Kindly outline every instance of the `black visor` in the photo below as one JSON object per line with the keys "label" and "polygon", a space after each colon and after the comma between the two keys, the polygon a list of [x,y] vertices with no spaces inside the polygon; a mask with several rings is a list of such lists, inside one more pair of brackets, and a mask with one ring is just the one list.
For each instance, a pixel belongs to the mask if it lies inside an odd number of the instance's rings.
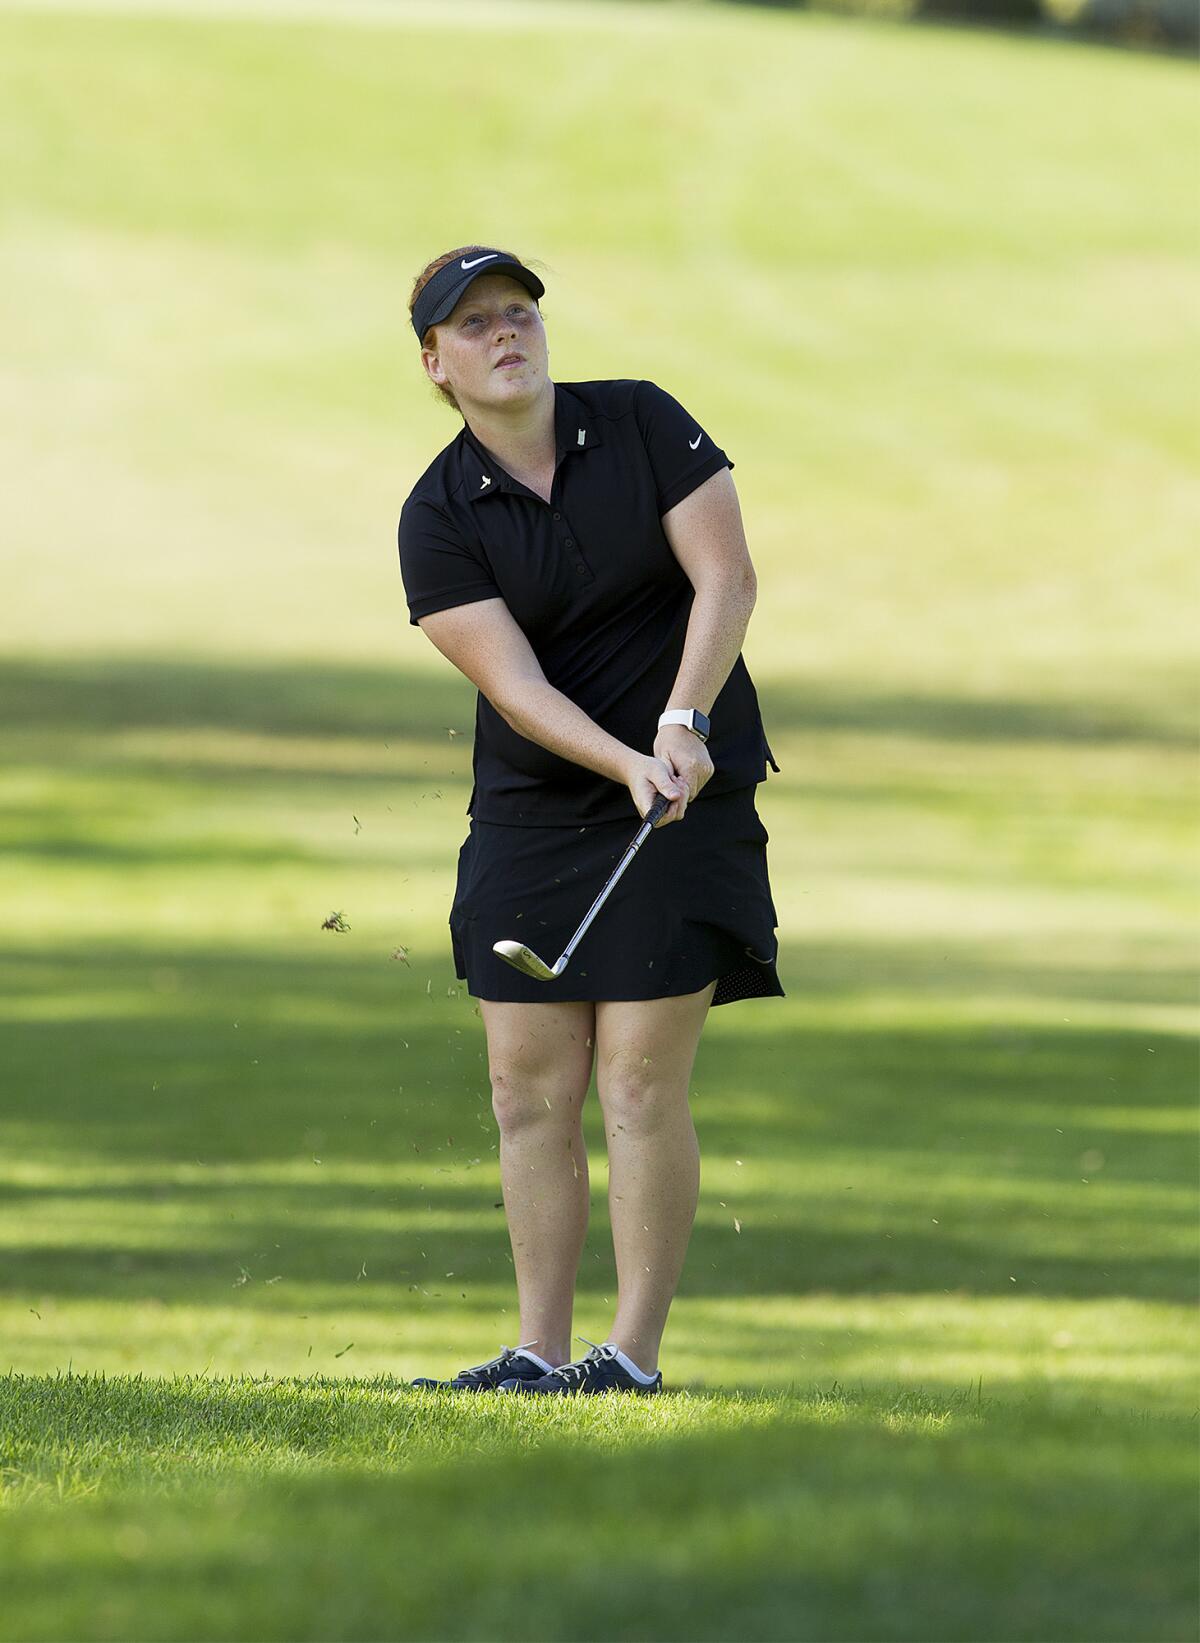
{"label": "black visor", "polygon": [[544,286],[539,278],[508,253],[497,250],[481,249],[456,258],[432,276],[423,288],[413,309],[412,321],[418,340],[422,341],[429,328],[445,319],[453,310],[471,283],[481,275],[505,273],[524,286],[536,300],[544,294]]}

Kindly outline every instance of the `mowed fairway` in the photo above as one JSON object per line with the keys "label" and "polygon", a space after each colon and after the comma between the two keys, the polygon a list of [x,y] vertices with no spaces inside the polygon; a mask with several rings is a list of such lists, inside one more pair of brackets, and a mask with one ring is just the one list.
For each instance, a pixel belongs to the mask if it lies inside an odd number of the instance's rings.
{"label": "mowed fairway", "polygon": [[[315,16],[0,10],[0,474],[4,621],[0,664],[0,1637],[7,1639],[1185,1639],[1196,1625],[1195,704],[1197,332],[1194,78],[1189,64],[1076,46],[731,7],[448,3]],[[518,1337],[481,1019],[452,966],[446,923],[469,790],[474,691],[408,622],[394,544],[398,508],[457,423],[422,383],[405,302],[413,273],[438,250],[478,239],[542,261],[555,377],[651,377],[684,401],[732,456],[761,588],[745,650],[780,770],[761,789],[788,997],[722,1006],[705,1026],[692,1089],[704,1168],[695,1237],[662,1353],[667,1397],[524,1405],[412,1393],[407,1378],[476,1363]],[[586,1114],[593,1210],[574,1326],[604,1340],[615,1296],[595,1095]]]}

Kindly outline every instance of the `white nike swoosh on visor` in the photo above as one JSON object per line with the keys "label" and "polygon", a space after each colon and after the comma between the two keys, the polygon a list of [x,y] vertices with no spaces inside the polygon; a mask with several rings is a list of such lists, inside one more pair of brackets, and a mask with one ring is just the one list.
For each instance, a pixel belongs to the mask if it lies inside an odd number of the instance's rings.
{"label": "white nike swoosh on visor", "polygon": [[488,255],[468,261],[464,259],[460,263],[461,267],[465,272],[480,264],[489,260],[494,260],[499,254],[488,254]]}
{"label": "white nike swoosh on visor", "polygon": [[695,441],[689,441],[688,443],[690,448],[694,450],[698,448],[702,435],[698,435]]}

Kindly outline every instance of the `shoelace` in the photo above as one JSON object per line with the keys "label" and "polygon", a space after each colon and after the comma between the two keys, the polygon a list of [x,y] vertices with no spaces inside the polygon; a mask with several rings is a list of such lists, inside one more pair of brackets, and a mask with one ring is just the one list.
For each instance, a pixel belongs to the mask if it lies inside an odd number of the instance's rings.
{"label": "shoelace", "polygon": [[482,1364],[460,1372],[458,1378],[464,1380],[480,1375],[491,1369],[503,1366],[517,1352],[528,1346],[530,1347],[538,1343],[536,1339],[513,1348],[502,1345],[500,1355]]}
{"label": "shoelace", "polygon": [[581,1359],[561,1366],[552,1371],[553,1375],[559,1377],[568,1385],[577,1386],[594,1374],[602,1362],[615,1359],[618,1348],[612,1344],[600,1344],[592,1342],[586,1337],[576,1337],[585,1342],[593,1349]]}

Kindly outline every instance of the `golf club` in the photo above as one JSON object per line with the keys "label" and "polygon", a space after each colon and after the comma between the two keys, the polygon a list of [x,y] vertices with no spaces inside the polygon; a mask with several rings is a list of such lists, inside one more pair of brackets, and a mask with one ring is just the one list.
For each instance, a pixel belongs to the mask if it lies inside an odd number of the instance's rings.
{"label": "golf club", "polygon": [[527,946],[516,941],[500,940],[493,945],[494,952],[519,971],[538,980],[549,981],[557,978],[565,969],[577,945],[655,824],[673,801],[661,793],[653,803],[631,843],[554,966],[550,967]]}

